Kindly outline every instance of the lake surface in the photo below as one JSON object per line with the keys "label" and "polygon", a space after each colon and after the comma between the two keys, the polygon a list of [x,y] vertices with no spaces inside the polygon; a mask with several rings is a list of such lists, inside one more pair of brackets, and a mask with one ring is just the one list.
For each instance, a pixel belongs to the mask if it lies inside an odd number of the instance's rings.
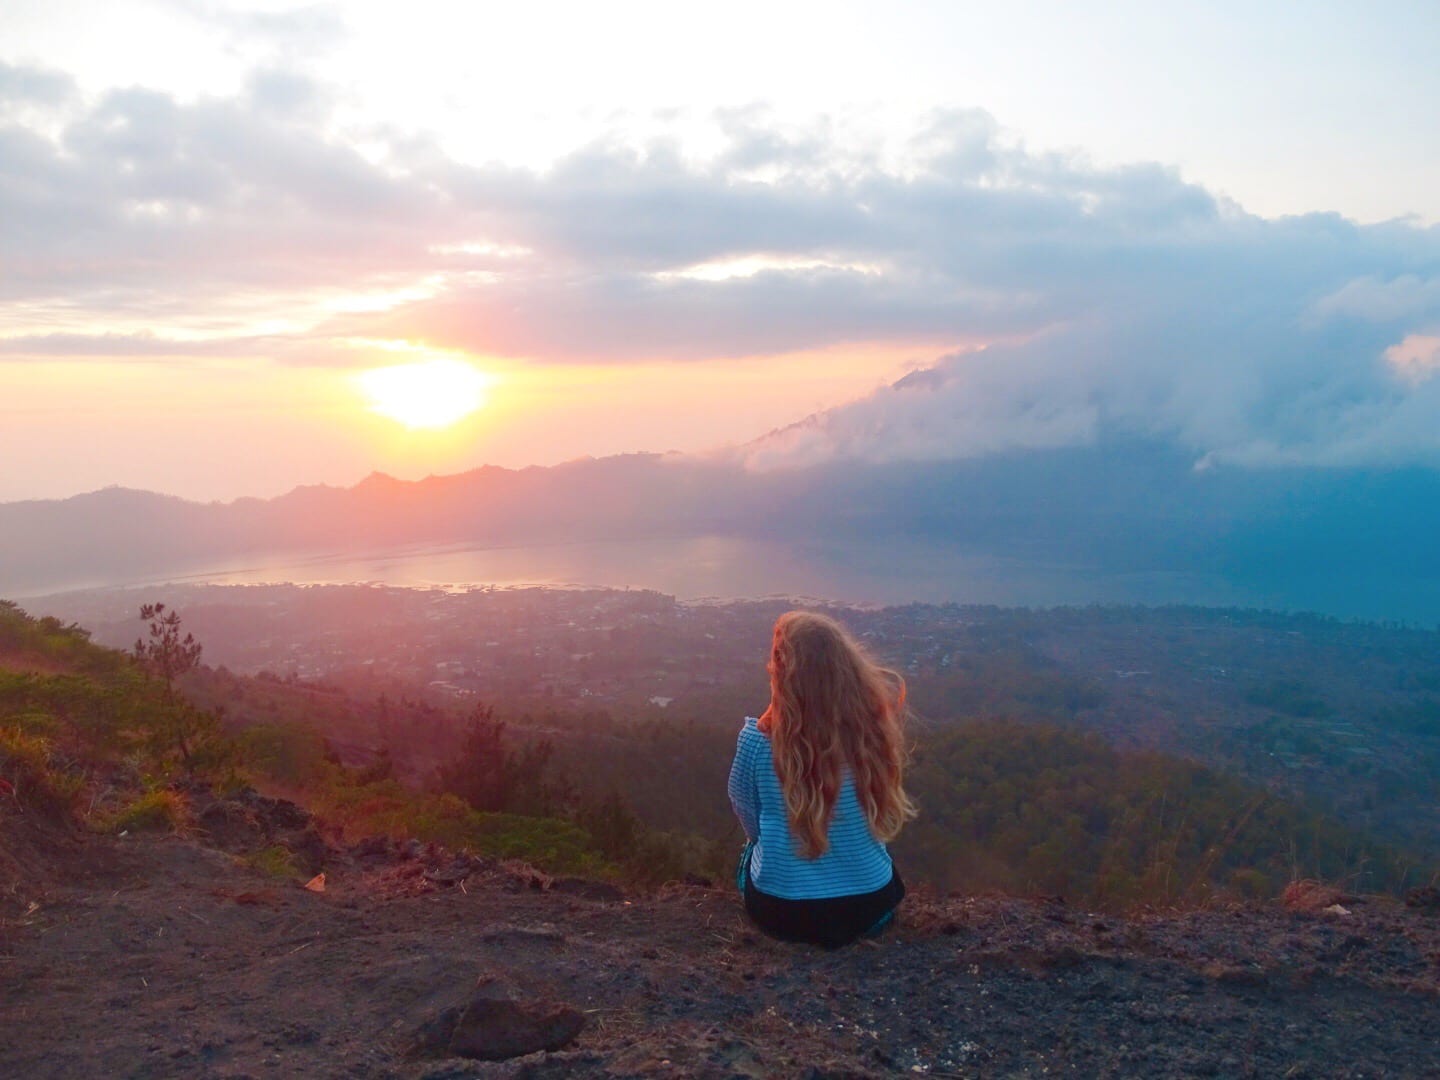
{"label": "lake surface", "polygon": [[166,582],[339,584],[370,583],[407,587],[517,586],[647,588],[688,600],[781,596],[868,605],[948,602],[1038,607],[1091,604],[1187,604],[1320,612],[1338,617],[1404,621],[1440,626],[1440,581],[1388,579],[1379,574],[1332,574],[1321,578],[1240,582],[1213,575],[1173,572],[1115,572],[979,554],[936,543],[896,539],[866,543],[799,543],[706,536],[702,537],[486,547],[464,544],[415,546],[364,554],[310,555],[218,566],[195,572],[106,585],[152,586]]}

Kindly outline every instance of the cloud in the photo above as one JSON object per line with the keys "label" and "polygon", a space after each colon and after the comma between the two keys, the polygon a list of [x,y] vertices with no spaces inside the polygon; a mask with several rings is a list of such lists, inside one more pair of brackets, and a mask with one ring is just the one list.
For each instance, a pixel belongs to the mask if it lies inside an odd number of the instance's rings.
{"label": "cloud", "polygon": [[1427,381],[1440,373],[1440,336],[1435,335],[1413,334],[1385,351],[1385,357],[1397,374],[1408,383],[1417,384]]}
{"label": "cloud", "polygon": [[858,402],[801,421],[742,448],[744,463],[756,470],[803,467],[839,460],[881,462],[950,460],[1018,450],[1049,449],[1094,443],[1101,425],[1100,409],[1082,380],[1074,377],[1063,390],[1049,383],[1058,373],[1026,357],[1034,355],[1020,348],[1003,359],[989,352],[954,355],[932,368],[912,374]]}
{"label": "cloud", "polygon": [[1111,313],[1022,342],[951,355],[863,399],[806,419],[739,449],[748,466],[759,469],[797,467],[835,460],[943,460],[999,453],[1127,441],[1162,441],[1190,452],[1197,468],[1422,464],[1440,465],[1440,337],[1414,334],[1387,348],[1391,326],[1334,327],[1304,323],[1302,299],[1281,293],[1277,288],[1244,311],[1232,307],[1233,294],[1192,297],[1187,308],[1168,307],[1136,293],[1139,309]]}
{"label": "cloud", "polygon": [[9,64],[1,69],[0,145],[0,308],[10,357],[256,355],[287,363],[352,363],[354,339],[404,339],[423,346],[547,362],[658,360],[721,364],[729,357],[798,353],[849,342],[939,356],[932,370],[769,438],[747,451],[757,466],[842,458],[944,458],[1135,437],[1171,439],[1204,463],[1436,461],[1440,384],[1427,343],[1440,333],[1440,229],[1402,221],[1362,226],[1328,213],[1264,220],[1155,163],[1100,168],[1077,154],[1033,153],[981,110],[938,110],[912,133],[888,139],[857,137],[840,117],[782,126],[761,106],[716,113],[714,146],[702,155],[677,137],[637,141],[608,133],[541,170],[457,161],[416,133],[340,127],[329,91],[273,58],[233,97],[186,100],[138,87],[80,101],[64,76]]}
{"label": "cloud", "polygon": [[26,105],[57,106],[68,102],[77,92],[75,81],[69,75],[37,67],[11,65],[0,59],[0,109],[12,109]]}
{"label": "cloud", "polygon": [[230,35],[236,46],[259,45],[290,57],[312,56],[335,47],[348,34],[340,8],[335,5],[315,3],[286,10],[256,11],[246,7],[206,0],[166,0],[168,6],[205,24],[219,27]]}
{"label": "cloud", "polygon": [[21,358],[52,357],[72,359],[96,358],[110,360],[129,358],[146,359],[173,357],[252,357],[272,355],[292,347],[293,342],[279,336],[189,338],[160,335],[149,330],[131,333],[59,333],[0,336],[0,358]]}
{"label": "cloud", "polygon": [[[259,294],[275,302],[302,294],[397,287],[432,270],[426,245],[448,239],[447,198],[425,179],[371,160],[346,141],[324,133],[320,91],[298,77],[271,70],[256,76],[242,97],[181,102],[166,94],[141,88],[118,89],[61,116],[57,135],[16,121],[0,125],[0,253],[7,271],[0,279],[0,299],[11,326],[23,331],[26,311],[46,308],[44,331],[52,330],[53,306],[69,307],[88,325],[151,319],[157,331],[178,317],[213,318],[228,307],[250,309]],[[26,75],[9,83],[34,84],[27,69],[9,69]]]}
{"label": "cloud", "polygon": [[1368,276],[1349,281],[1334,292],[1322,298],[1314,305],[1313,314],[1318,319],[1350,318],[1389,323],[1415,316],[1440,318],[1440,276],[1426,279],[1413,274],[1403,274],[1392,279],[1382,280]]}

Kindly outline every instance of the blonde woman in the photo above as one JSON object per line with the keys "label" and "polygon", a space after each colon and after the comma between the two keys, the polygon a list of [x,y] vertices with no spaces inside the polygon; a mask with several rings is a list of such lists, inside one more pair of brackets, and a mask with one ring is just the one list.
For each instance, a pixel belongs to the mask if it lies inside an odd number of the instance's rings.
{"label": "blonde woman", "polygon": [[780,616],[775,626],[769,664],[771,700],[762,717],[745,719],[728,783],[729,797],[749,839],[736,876],[750,917],[766,932],[783,939],[836,947],[885,927],[906,890],[885,846],[916,811],[902,787],[905,687],[899,674],[877,665],[836,621],[816,613],[793,611]]}

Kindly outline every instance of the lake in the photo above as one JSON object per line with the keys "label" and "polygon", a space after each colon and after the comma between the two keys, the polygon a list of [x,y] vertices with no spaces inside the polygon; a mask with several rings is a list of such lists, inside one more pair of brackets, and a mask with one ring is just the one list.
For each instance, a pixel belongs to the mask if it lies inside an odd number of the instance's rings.
{"label": "lake", "polygon": [[857,543],[787,542],[702,535],[698,537],[485,547],[470,544],[420,545],[362,554],[306,555],[220,565],[193,572],[99,585],[149,587],[169,581],[224,584],[290,583],[303,584],[375,583],[403,587],[517,586],[647,588],[688,600],[780,596],[867,605],[947,602],[1037,607],[1091,604],[1186,604],[1318,612],[1339,617],[1440,624],[1440,581],[1389,579],[1378,573],[1242,582],[1210,574],[1159,571],[1129,572],[1050,564],[965,551],[935,542],[900,539]]}

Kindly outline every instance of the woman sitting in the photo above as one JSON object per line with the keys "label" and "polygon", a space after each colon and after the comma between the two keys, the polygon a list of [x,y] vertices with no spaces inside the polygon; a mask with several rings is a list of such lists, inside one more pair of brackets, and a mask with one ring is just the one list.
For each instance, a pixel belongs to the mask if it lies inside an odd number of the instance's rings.
{"label": "woman sitting", "polygon": [[748,840],[736,877],[749,915],[761,929],[778,938],[837,947],[869,933],[879,933],[906,892],[885,845],[917,811],[902,788],[905,683],[897,673],[876,665],[836,621],[816,613],[793,611],[781,616],[775,625],[769,665],[771,701],[761,718],[745,718],[727,788]]}

